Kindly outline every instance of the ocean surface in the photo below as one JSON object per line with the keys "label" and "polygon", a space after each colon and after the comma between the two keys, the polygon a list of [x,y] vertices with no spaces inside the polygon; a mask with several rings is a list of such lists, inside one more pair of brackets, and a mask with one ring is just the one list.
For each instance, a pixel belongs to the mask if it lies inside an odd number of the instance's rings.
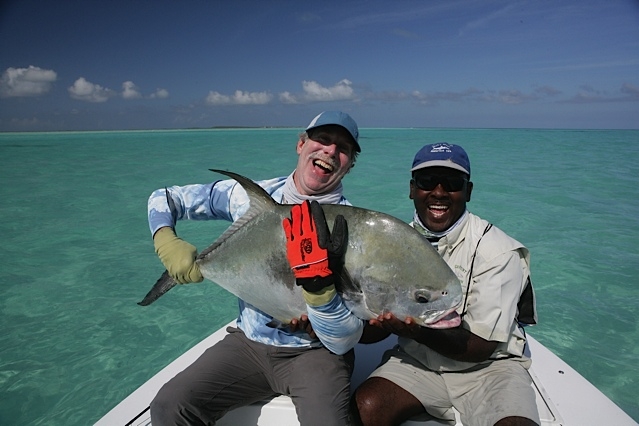
{"label": "ocean surface", "polygon": [[[236,298],[210,282],[176,288],[148,308],[137,305],[165,268],[154,253],[146,216],[147,199],[152,190],[174,184],[203,183],[220,178],[208,168],[228,169],[258,180],[290,173],[296,162],[295,145],[300,128],[116,132],[0,133],[0,287],[0,425],[90,425],[169,362],[237,315]],[[343,184],[352,204],[389,213],[409,222],[412,216],[412,203],[408,196],[409,169],[415,152],[424,144],[440,141],[462,144],[470,154],[474,187],[469,209],[507,232],[530,248],[540,324],[527,331],[573,367],[639,422],[639,332],[637,314],[639,299],[639,131],[468,129],[366,129],[361,129],[362,154]],[[227,222],[179,222],[180,236],[203,250],[228,226]]]}

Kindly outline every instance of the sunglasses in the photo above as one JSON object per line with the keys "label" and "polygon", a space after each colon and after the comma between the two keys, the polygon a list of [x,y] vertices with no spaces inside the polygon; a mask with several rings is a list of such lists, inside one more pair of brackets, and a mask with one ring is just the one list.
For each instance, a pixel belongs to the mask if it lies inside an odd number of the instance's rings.
{"label": "sunglasses", "polygon": [[454,192],[461,191],[468,181],[466,177],[462,176],[449,176],[427,175],[417,175],[410,181],[418,188],[425,191],[433,191],[440,183],[446,192]]}

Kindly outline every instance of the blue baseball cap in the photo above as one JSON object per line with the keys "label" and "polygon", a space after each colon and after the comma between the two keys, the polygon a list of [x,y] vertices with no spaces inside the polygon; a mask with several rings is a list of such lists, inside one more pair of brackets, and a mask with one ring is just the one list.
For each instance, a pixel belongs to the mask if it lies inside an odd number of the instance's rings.
{"label": "blue baseball cap", "polygon": [[355,145],[356,151],[361,152],[360,146],[358,142],[359,133],[357,123],[347,114],[340,111],[324,111],[315,117],[307,127],[306,131],[325,125],[338,125],[346,129],[352,137]]}
{"label": "blue baseball cap", "polygon": [[470,176],[471,172],[469,157],[463,148],[457,145],[446,143],[436,143],[423,146],[416,154],[412,165],[411,172],[429,167],[446,167],[462,171]]}

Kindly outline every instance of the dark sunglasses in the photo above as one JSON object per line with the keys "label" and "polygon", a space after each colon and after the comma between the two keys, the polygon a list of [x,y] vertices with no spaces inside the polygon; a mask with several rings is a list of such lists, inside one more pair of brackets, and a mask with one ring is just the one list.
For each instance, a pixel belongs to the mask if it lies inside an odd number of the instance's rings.
{"label": "dark sunglasses", "polygon": [[433,191],[440,183],[446,192],[454,192],[461,191],[468,181],[466,177],[462,176],[449,176],[427,175],[417,175],[410,181],[418,188],[425,191]]}

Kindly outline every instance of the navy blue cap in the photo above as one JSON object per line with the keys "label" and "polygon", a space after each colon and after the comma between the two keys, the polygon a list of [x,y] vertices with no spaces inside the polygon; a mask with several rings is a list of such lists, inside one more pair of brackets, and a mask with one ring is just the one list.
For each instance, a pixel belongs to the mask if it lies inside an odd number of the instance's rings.
{"label": "navy blue cap", "polygon": [[352,137],[356,148],[357,153],[362,151],[358,142],[359,133],[357,123],[347,114],[340,111],[324,111],[315,117],[307,127],[306,131],[325,125],[338,125],[346,129]]}
{"label": "navy blue cap", "polygon": [[415,156],[412,166],[411,171],[415,171],[421,169],[429,167],[446,167],[462,171],[470,176],[471,172],[469,157],[463,148],[457,145],[445,143],[427,144],[419,150]]}

